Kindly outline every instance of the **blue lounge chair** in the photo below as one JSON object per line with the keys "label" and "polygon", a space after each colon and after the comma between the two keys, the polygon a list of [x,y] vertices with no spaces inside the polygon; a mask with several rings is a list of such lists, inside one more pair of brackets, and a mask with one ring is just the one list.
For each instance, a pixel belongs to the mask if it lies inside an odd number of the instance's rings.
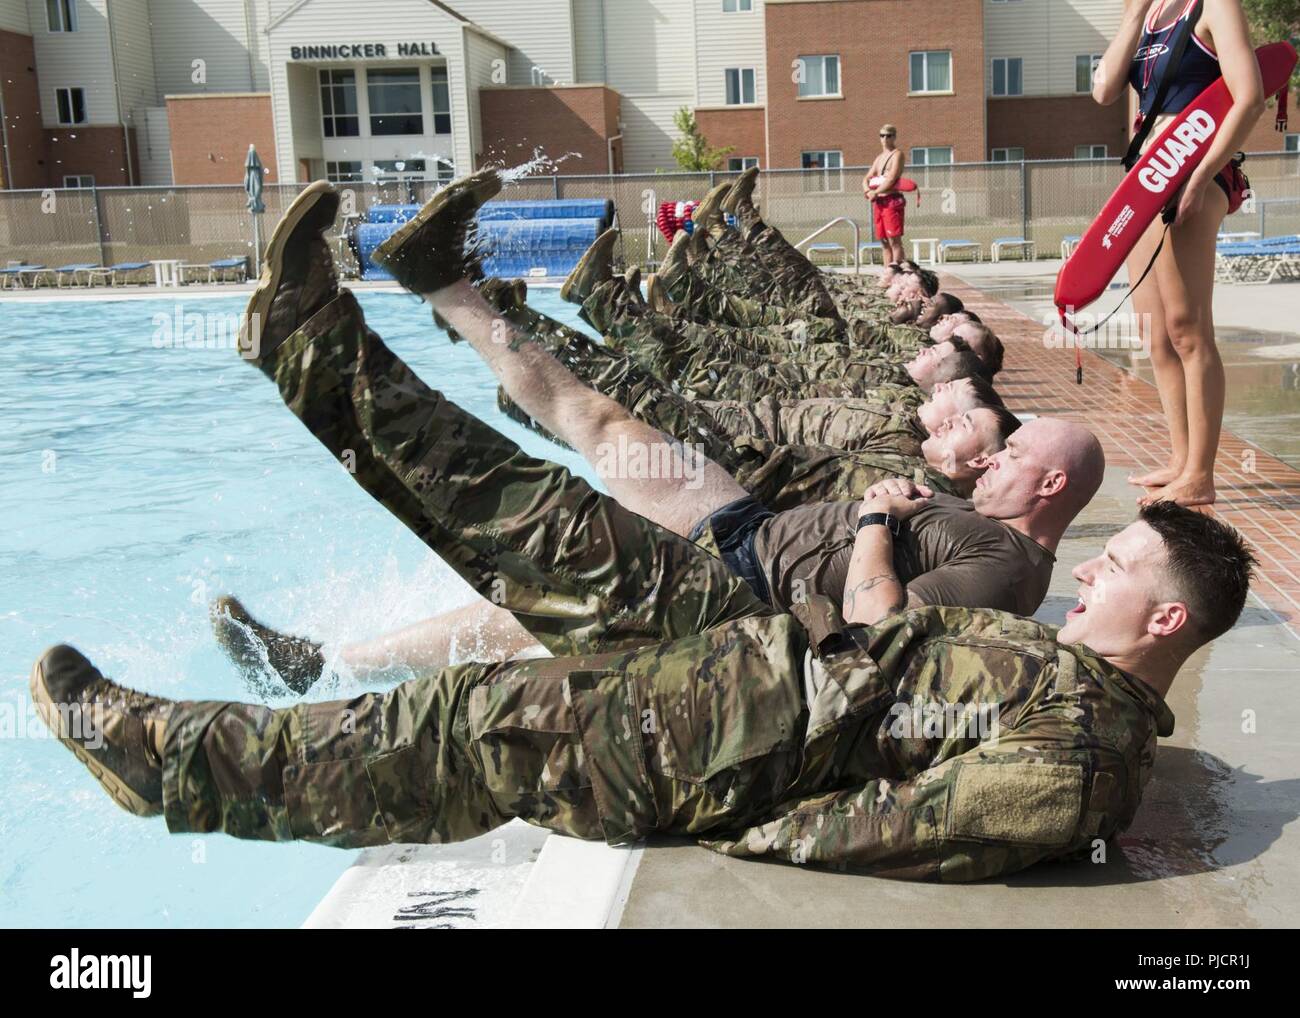
{"label": "blue lounge chair", "polygon": [[150,270],[152,266],[150,262],[125,262],[106,267],[93,269],[88,275],[89,285],[93,286],[97,279],[102,279],[114,286],[119,285],[119,276],[128,276],[133,273]]}
{"label": "blue lounge chair", "polygon": [[967,252],[973,254],[973,261],[983,262],[983,251],[981,245],[971,240],[963,239],[954,239],[952,240],[944,240],[939,243],[938,259],[941,264],[947,262],[951,254],[955,252]]}
{"label": "blue lounge chair", "polygon": [[1022,259],[1027,261],[1036,258],[1036,243],[1022,236],[996,238],[991,245],[991,261],[997,264],[1001,260],[1003,248],[1020,248]]}
{"label": "blue lounge chair", "polygon": [[233,272],[238,272],[237,282],[242,282],[248,279],[248,260],[246,256],[242,256],[217,260],[209,263],[209,282],[217,282],[219,276],[224,281],[226,273]]}
{"label": "blue lounge chair", "polygon": [[32,275],[32,285],[35,285],[35,280],[39,275],[48,271],[44,265],[31,265],[23,264],[0,269],[0,289],[12,284],[14,288],[22,288],[24,276],[28,274]]}
{"label": "blue lounge chair", "polygon": [[60,288],[70,285],[76,285],[78,273],[87,273],[100,267],[97,263],[76,263],[59,267],[53,270],[56,284]]}

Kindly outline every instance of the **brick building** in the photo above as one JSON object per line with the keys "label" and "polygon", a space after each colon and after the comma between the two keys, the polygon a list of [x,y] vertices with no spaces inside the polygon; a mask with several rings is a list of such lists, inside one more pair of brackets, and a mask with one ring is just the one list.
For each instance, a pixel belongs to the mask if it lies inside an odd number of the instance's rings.
{"label": "brick building", "polygon": [[[13,0],[0,1],[0,187],[238,183],[249,144],[257,145],[271,181],[448,179],[488,162],[519,163],[549,155],[558,174],[648,173],[673,169],[674,113],[690,108],[711,144],[730,149],[727,167],[837,167],[863,164],[878,151],[877,127],[887,121],[897,124],[909,165],[1119,155],[1126,143],[1131,112],[1122,104],[1102,109],[1088,95],[1091,66],[1117,27],[1124,0],[365,0]],[[1247,146],[1254,150],[1296,149],[1300,134],[1281,139],[1263,122]]]}

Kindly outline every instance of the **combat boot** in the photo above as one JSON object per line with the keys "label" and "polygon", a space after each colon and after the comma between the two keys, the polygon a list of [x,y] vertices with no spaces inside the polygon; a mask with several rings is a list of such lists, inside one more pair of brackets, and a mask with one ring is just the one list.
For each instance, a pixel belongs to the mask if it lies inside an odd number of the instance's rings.
{"label": "combat boot", "polygon": [[477,212],[482,205],[501,191],[501,176],[495,169],[485,169],[450,183],[436,193],[411,220],[405,223],[374,251],[374,261],[386,268],[406,290],[422,296],[432,294],[462,279],[476,281],[482,278],[481,254],[476,234]]}
{"label": "combat boot", "polygon": [[304,695],[321,677],[326,667],[320,644],[277,631],[256,621],[235,597],[224,596],[215,600],[210,607],[210,618],[216,642],[250,682],[256,682],[272,671],[293,693]]}
{"label": "combat boot", "polygon": [[268,244],[263,271],[240,324],[239,348],[242,356],[258,365],[318,311],[338,296],[338,278],[326,234],[334,225],[339,205],[339,194],[329,182],[317,181],[310,185],[295,199],[277,225]]}
{"label": "combat boot", "polygon": [[619,230],[612,228],[602,233],[587,250],[561,286],[560,297],[570,303],[581,304],[600,284],[613,278],[613,267],[614,247],[619,238]]}
{"label": "combat boot", "polygon": [[69,748],[121,807],[138,816],[155,816],[162,812],[162,756],[166,727],[175,702],[128,689],[105,678],[92,663],[72,647],[61,645],[48,650],[34,665],[29,686],[36,709],[56,737]]}
{"label": "combat boot", "polygon": [[745,171],[737,180],[732,183],[731,189],[721,207],[723,213],[734,217],[738,216],[739,210],[742,206],[752,207],[752,195],[756,187],[759,170],[756,166]]}

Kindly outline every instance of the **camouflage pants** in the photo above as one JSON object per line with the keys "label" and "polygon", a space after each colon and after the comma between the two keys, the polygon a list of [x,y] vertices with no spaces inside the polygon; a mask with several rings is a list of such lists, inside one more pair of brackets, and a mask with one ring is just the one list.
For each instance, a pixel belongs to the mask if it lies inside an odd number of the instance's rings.
{"label": "camouflage pants", "polygon": [[778,303],[769,303],[732,293],[708,282],[692,269],[686,269],[665,282],[667,295],[684,316],[696,322],[727,325],[748,330],[759,330],[778,339],[788,338],[796,324],[809,343],[842,341],[846,335],[845,323],[833,317],[824,317]]}
{"label": "camouflage pants", "polygon": [[[426,386],[366,328],[355,298],[346,291],[263,361],[286,403],[335,457],[355,464],[354,478],[479,591],[508,609],[553,652],[577,656],[552,660],[457,666],[382,693],[283,710],[220,702],[183,703],[169,723],[164,754],[164,811],[171,831],[215,831],[264,840],[306,839],[341,846],[467,839],[515,816],[577,836],[622,841],[659,829],[691,834],[734,824],[768,809],[793,770],[804,635],[792,618],[774,615],[718,559],[622,508],[558,466],[526,457],[515,445]],[[712,721],[724,712],[736,721],[724,731]]]}
{"label": "camouflage pants", "polygon": [[[772,441],[760,431],[726,431],[700,403],[687,400],[623,356],[529,308],[501,309],[509,320],[588,385],[624,405],[632,416],[672,437],[696,445],[767,507],[779,511],[814,502],[857,498],[874,483],[888,477],[904,477],[948,491],[946,478],[930,478],[920,457],[920,439],[913,412],[886,404],[887,410],[861,400],[856,406],[828,400],[793,405],[791,413],[783,413],[774,399],[757,406],[790,437]],[[515,420],[555,440],[502,393],[499,398],[503,410]],[[854,442],[852,449],[833,448],[832,437]],[[738,422],[744,419],[737,413],[731,419]]]}
{"label": "camouflage pants", "polygon": [[736,230],[725,227],[713,240],[713,246],[706,259],[693,263],[705,280],[720,287],[763,302],[784,305],[803,313],[836,320],[840,314],[821,281],[821,273],[803,256],[777,241],[770,229],[758,232],[748,239]]}
{"label": "camouflage pants", "polygon": [[886,435],[899,435],[897,452],[917,454],[924,435],[911,401],[884,402],[864,399],[819,399],[788,401],[769,396],[754,403],[695,401],[693,405],[706,412],[716,425],[718,432],[728,437],[757,436],[778,444],[823,445],[846,451],[864,449]]}

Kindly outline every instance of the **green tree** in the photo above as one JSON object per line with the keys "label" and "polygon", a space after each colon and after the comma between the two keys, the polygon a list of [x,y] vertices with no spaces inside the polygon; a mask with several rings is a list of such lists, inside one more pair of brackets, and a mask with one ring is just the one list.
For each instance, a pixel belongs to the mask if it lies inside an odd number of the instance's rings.
{"label": "green tree", "polygon": [[673,143],[672,154],[680,169],[690,172],[706,172],[720,169],[723,161],[735,148],[712,148],[700,131],[695,117],[689,108],[683,107],[674,114],[674,124],[681,137]]}
{"label": "green tree", "polygon": [[[1300,0],[1243,0],[1243,6],[1257,44],[1284,40],[1291,41],[1294,45],[1300,42]],[[1292,79],[1293,88],[1300,84],[1300,70]]]}

